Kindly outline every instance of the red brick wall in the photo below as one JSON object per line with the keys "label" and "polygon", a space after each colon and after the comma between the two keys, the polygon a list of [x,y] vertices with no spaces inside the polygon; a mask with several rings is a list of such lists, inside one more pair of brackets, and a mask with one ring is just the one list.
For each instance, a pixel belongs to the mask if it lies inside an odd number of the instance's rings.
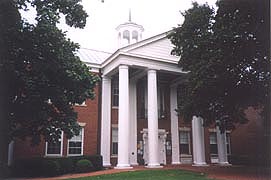
{"label": "red brick wall", "polygon": [[263,121],[259,114],[259,111],[256,110],[252,108],[248,108],[245,112],[249,120],[249,122],[245,124],[241,124],[237,125],[235,130],[232,131],[231,136],[231,145],[232,155],[241,157],[247,159],[249,164],[255,164],[253,165],[261,164],[265,157],[264,151],[266,147],[264,143],[264,132]]}
{"label": "red brick wall", "polygon": [[78,112],[78,122],[85,123],[86,123],[86,126],[84,128],[84,155],[88,155],[97,154],[97,147],[98,141],[97,143],[98,133],[98,107],[98,100],[99,96],[98,91],[98,86],[96,86],[95,90],[96,96],[94,100],[87,100],[86,102],[86,106],[75,106],[75,111]]}
{"label": "red brick wall", "polygon": [[32,146],[30,142],[30,141],[29,137],[28,139],[24,140],[17,139],[15,142],[14,151],[14,155],[15,159],[18,158],[25,158],[40,157],[45,155],[45,144],[43,140],[38,146]]}
{"label": "red brick wall", "polygon": [[[98,91],[99,87],[97,85],[95,89],[96,96],[94,100],[86,100],[86,106],[74,106],[75,111],[78,112],[78,122],[86,123],[86,126],[84,128],[84,145],[83,150],[84,155],[90,155],[97,154],[97,147],[98,141],[97,143],[98,133],[98,100],[99,96]],[[43,141],[37,146],[31,146],[29,139],[28,139],[24,141],[17,139],[15,142],[14,157],[18,159],[21,158],[41,157],[45,156],[45,141]],[[63,156],[67,156],[67,140],[64,134],[63,143]]]}

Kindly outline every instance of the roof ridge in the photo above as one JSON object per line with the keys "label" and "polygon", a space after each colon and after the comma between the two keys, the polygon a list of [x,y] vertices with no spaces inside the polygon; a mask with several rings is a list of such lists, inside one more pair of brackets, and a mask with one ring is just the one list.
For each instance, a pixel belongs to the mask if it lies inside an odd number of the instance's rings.
{"label": "roof ridge", "polygon": [[81,49],[90,50],[94,51],[99,52],[110,54],[112,54],[112,52],[108,52],[101,50],[94,49],[90,48],[81,47],[80,49],[79,47],[79,51]]}

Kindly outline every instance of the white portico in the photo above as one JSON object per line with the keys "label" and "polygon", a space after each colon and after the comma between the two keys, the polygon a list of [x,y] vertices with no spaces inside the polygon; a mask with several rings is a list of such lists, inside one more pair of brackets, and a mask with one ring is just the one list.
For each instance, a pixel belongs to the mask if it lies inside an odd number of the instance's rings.
{"label": "white portico", "polygon": [[[140,164],[150,168],[159,168],[168,163],[174,164],[191,163],[196,166],[204,166],[207,164],[205,154],[208,141],[206,141],[202,118],[194,116],[191,124],[187,127],[180,123],[176,110],[178,107],[178,93],[183,93],[177,90],[180,83],[184,78],[185,73],[178,65],[179,58],[170,54],[173,46],[167,36],[167,32],[152,37],[141,41],[143,27],[134,23],[130,21],[123,24],[118,27],[118,40],[124,40],[130,45],[123,47],[123,42],[118,42],[121,48],[112,54],[99,51],[92,54],[85,54],[85,56],[90,58],[92,62],[85,62],[95,70],[101,73],[102,80],[101,99],[101,132],[100,152],[103,157],[103,166],[113,166],[120,169],[132,168],[132,166]],[[218,163],[222,165],[227,165],[226,137],[217,129],[217,142],[211,142],[217,144],[218,156]],[[81,49],[81,57],[85,52]]]}
{"label": "white portico", "polygon": [[[133,165],[137,164],[137,119],[136,115],[137,110],[136,105],[136,85],[138,80],[145,78],[147,82],[147,120],[148,148],[148,156],[147,167],[152,168],[156,168],[160,167],[159,137],[158,118],[158,100],[157,96],[158,90],[158,76],[162,74],[168,74],[171,78],[172,83],[184,73],[181,68],[177,65],[178,61],[178,57],[170,55],[171,48],[170,43],[166,36],[166,32],[152,38],[121,48],[108,58],[102,65],[103,80],[102,95],[103,100],[102,107],[102,128],[101,135],[102,133],[101,152],[104,158],[104,165],[109,165],[108,160],[110,157],[110,148],[107,144],[111,134],[108,123],[111,123],[111,116],[107,113],[110,113],[110,103],[111,91],[107,88],[111,88],[110,79],[113,77],[118,77],[119,95],[118,118],[118,155],[116,168],[129,168]],[[177,115],[173,113],[172,116],[172,126],[178,127]],[[177,99],[176,89],[172,88],[172,99]],[[174,143],[178,144],[178,130],[175,134],[171,136],[175,139]],[[175,163],[180,161],[178,155],[174,152]],[[173,101],[172,110],[173,112],[177,108],[177,104]],[[145,53],[147,49],[148,54]]]}

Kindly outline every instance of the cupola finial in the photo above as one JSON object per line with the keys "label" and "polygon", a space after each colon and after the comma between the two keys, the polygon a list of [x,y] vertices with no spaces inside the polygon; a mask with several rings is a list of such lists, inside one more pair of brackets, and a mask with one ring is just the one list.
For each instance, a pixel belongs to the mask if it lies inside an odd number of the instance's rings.
{"label": "cupola finial", "polygon": [[129,22],[131,22],[131,7],[129,10]]}

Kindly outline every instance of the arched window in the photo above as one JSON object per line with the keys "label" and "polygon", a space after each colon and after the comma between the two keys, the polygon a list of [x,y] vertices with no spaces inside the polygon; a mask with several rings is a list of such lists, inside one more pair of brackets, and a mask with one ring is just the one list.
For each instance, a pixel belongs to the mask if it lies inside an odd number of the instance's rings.
{"label": "arched window", "polygon": [[[127,30],[126,29],[123,33],[123,36],[124,44],[130,44],[130,32]],[[125,40],[126,40],[126,41],[125,42]]]}
{"label": "arched window", "polygon": [[134,30],[132,33],[132,39],[133,43],[138,42],[138,32]]}

